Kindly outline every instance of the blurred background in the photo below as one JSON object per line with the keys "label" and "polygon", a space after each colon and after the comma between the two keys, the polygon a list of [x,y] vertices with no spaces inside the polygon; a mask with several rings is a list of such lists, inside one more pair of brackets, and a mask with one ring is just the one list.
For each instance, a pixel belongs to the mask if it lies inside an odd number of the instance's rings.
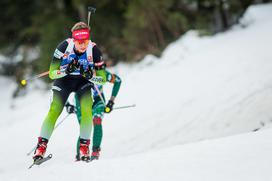
{"label": "blurred background", "polygon": [[116,65],[119,61],[130,63],[139,61],[147,54],[151,54],[159,56],[162,50],[171,42],[183,35],[187,30],[194,29],[199,31],[201,35],[212,35],[226,30],[238,21],[245,11],[252,4],[265,3],[271,0],[159,0],[117,0],[113,1],[109,0],[49,0],[45,1],[35,0],[20,0],[15,1],[5,0],[1,0],[0,5],[0,75],[11,76],[15,81],[19,82],[23,77],[28,76],[48,70],[49,65],[54,51],[59,42],[71,36],[70,30],[74,23],[78,21],[86,21],[87,17],[87,7],[92,6],[96,8],[96,13],[92,15],[90,24],[91,28],[91,38],[98,46],[102,51],[108,66]]}

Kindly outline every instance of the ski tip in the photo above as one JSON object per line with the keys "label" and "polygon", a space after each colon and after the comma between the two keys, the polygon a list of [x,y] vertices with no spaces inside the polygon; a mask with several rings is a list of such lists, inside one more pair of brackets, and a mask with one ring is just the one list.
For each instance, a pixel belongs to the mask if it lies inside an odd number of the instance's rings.
{"label": "ski tip", "polygon": [[33,162],[29,167],[29,169],[33,167],[35,165],[39,165],[51,159],[53,155],[51,154],[49,154],[49,155],[43,158],[42,157],[34,160]]}
{"label": "ski tip", "polygon": [[31,169],[34,164],[33,164],[29,166],[28,169]]}

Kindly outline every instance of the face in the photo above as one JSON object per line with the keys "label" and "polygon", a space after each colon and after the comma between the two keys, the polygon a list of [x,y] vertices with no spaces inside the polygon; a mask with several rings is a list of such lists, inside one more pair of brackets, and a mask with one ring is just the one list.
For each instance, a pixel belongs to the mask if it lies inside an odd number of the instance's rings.
{"label": "face", "polygon": [[80,53],[84,53],[86,50],[88,46],[89,42],[89,40],[85,40],[77,41],[79,40],[74,40],[75,47],[76,51],[78,51]]}

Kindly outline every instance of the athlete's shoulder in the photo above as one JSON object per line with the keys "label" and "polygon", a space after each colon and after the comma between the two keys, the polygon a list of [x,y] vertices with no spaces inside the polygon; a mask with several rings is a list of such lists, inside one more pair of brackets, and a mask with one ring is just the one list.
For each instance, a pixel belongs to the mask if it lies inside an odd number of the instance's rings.
{"label": "athlete's shoulder", "polygon": [[91,42],[92,46],[95,47],[96,45],[96,43],[95,42]]}
{"label": "athlete's shoulder", "polygon": [[59,43],[55,50],[54,55],[55,58],[60,59],[62,58],[71,40],[72,42],[72,39],[71,38],[67,38],[69,39],[66,39]]}
{"label": "athlete's shoulder", "polygon": [[103,61],[102,53],[95,43],[93,41],[92,43],[93,49],[92,47],[93,58],[94,62],[99,62]]}
{"label": "athlete's shoulder", "polygon": [[92,48],[93,52],[93,55],[96,56],[102,56],[102,54],[101,50],[100,50],[95,42],[91,42],[93,49]]}
{"label": "athlete's shoulder", "polygon": [[69,43],[70,43],[71,40],[70,39],[66,39],[64,40],[58,44],[57,48],[55,48],[63,53],[65,53],[66,48],[67,48]]}

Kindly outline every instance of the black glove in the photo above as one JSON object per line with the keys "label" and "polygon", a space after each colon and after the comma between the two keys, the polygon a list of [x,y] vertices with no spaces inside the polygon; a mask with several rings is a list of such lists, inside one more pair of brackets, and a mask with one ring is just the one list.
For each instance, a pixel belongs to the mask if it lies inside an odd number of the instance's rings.
{"label": "black glove", "polygon": [[87,79],[91,79],[93,77],[93,73],[91,65],[88,65],[87,70],[84,71],[83,65],[81,65],[80,68],[80,74]]}
{"label": "black glove", "polygon": [[69,74],[73,72],[78,68],[79,68],[80,64],[78,61],[78,59],[74,58],[68,65],[65,71],[66,74]]}
{"label": "black glove", "polygon": [[68,101],[65,105],[67,113],[69,114],[76,113],[75,106],[70,104]]}
{"label": "black glove", "polygon": [[105,113],[110,113],[112,111],[114,103],[112,100],[109,100],[104,110]]}

